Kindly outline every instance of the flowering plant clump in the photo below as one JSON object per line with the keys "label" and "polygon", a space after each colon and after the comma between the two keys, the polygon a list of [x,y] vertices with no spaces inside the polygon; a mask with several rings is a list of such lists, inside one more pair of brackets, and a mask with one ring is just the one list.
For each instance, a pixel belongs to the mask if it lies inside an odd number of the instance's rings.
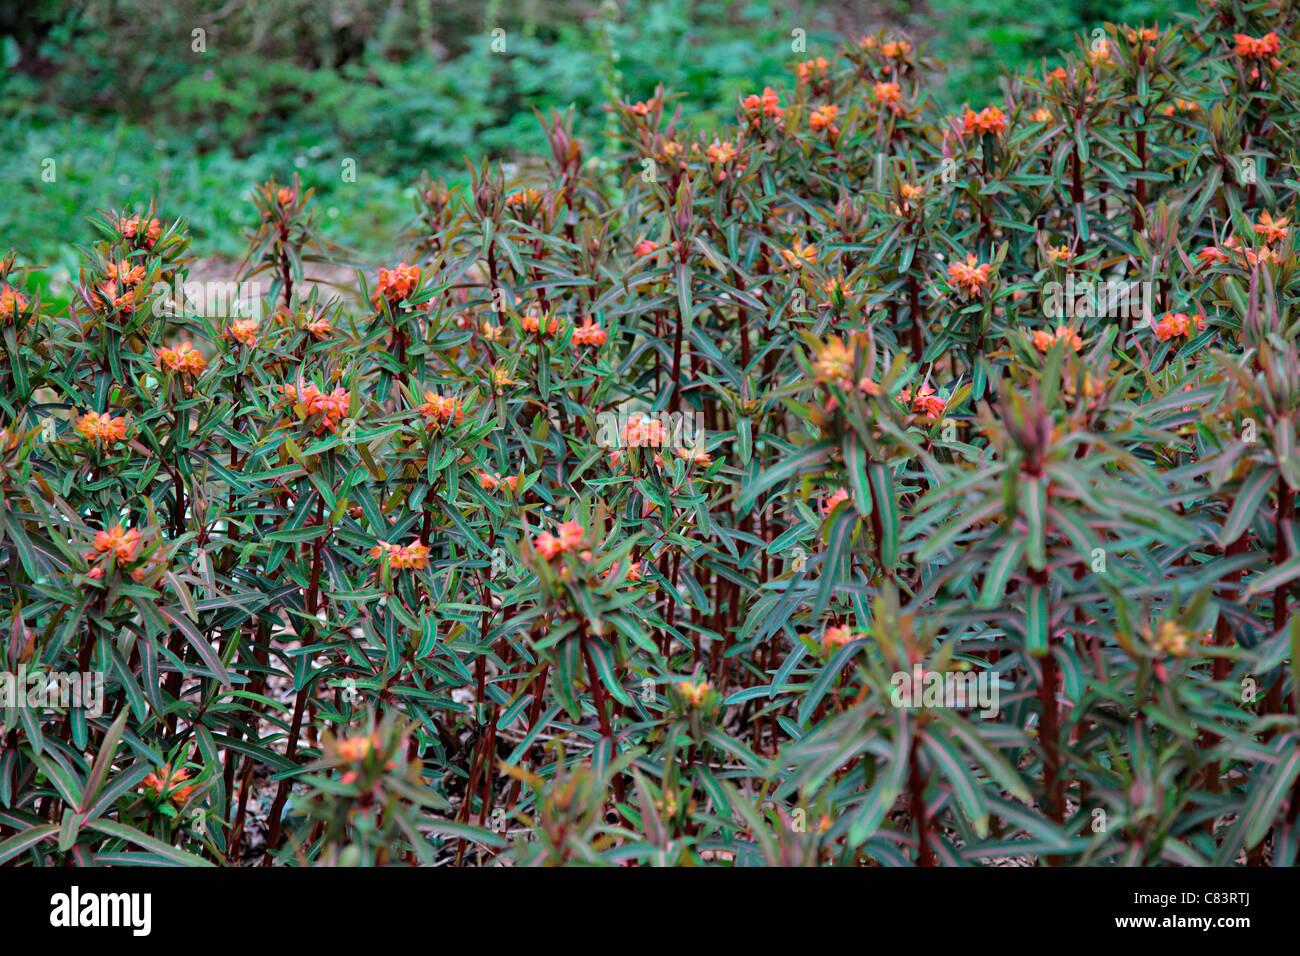
{"label": "flowering plant clump", "polygon": [[1008,76],[1004,98],[940,112],[924,85],[939,67],[906,37],[880,33],[802,58],[785,88],[744,91],[722,129],[684,129],[667,90],[610,104],[605,152],[576,136],[571,112],[541,119],[551,152],[516,183],[487,161],[463,188],[422,181],[415,225],[346,292],[306,280],[301,263],[343,257],[316,232],[317,203],[298,178],[255,190],[250,250],[235,279],[258,287],[247,312],[178,297],[192,255],[182,209],[115,210],[96,216],[71,306],[50,309],[35,271],[0,259],[0,569],[6,665],[102,674],[102,706],[0,707],[0,863],[555,864],[1294,865],[1300,852],[1300,616],[1294,603],[1300,572],[1300,272],[1294,228],[1300,124],[1296,19],[1284,6],[1222,1],[1181,24],[1109,25],[1052,71]]}

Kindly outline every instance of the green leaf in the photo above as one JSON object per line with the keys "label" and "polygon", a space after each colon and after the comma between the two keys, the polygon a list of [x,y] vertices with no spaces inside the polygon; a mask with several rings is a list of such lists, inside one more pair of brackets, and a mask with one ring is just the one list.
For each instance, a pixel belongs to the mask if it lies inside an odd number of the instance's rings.
{"label": "green leaf", "polygon": [[118,822],[104,819],[88,820],[85,827],[114,838],[123,840],[150,852],[161,860],[181,866],[195,866],[210,867],[215,864],[205,859],[165,843],[134,828]]}

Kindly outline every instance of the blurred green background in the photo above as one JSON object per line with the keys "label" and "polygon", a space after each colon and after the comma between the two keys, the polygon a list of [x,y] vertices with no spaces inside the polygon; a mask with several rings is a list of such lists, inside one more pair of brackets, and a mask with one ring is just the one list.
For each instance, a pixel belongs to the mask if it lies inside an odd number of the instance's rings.
{"label": "blurred green background", "polygon": [[[1,248],[14,247],[28,260],[52,266],[55,284],[76,267],[73,245],[92,238],[84,218],[97,208],[145,203],[156,192],[162,209],[190,219],[197,255],[236,258],[243,252],[242,230],[253,225],[246,195],[251,182],[299,173],[321,198],[324,234],[372,261],[391,259],[393,238],[411,217],[410,185],[425,168],[450,180],[466,178],[465,156],[515,161],[545,148],[533,110],[575,105],[581,135],[596,145],[606,122],[600,107],[611,88],[631,100],[647,99],[658,81],[687,94],[683,106],[691,123],[705,129],[732,116],[738,95],[789,82],[788,64],[887,26],[906,30],[949,68],[934,80],[933,95],[946,106],[996,97],[1003,64],[1018,70],[1047,57],[1105,20],[1169,24],[1192,0],[1142,0],[1113,3],[1046,0],[930,0],[926,3],[778,3],[714,0],[627,0],[620,2],[433,0],[232,0],[221,2],[127,0],[63,3],[40,0],[0,0],[0,112],[5,144],[0,160],[6,194],[0,205]],[[505,29],[506,56],[490,53],[492,28]],[[806,54],[792,53],[791,30],[806,30]],[[342,181],[343,160],[356,161],[356,182]]]}

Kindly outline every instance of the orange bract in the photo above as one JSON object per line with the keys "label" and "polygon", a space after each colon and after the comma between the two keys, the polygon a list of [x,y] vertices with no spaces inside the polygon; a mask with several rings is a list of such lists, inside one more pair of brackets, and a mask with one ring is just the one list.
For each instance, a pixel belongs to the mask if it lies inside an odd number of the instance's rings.
{"label": "orange bract", "polygon": [[1051,332],[1036,329],[1033,333],[1033,341],[1036,348],[1041,352],[1047,353],[1058,341],[1066,341],[1072,349],[1077,352],[1083,346],[1083,340],[1073,329],[1065,326],[1058,326]]}
{"label": "orange bract", "polygon": [[379,277],[374,294],[376,300],[384,299],[393,304],[406,298],[416,289],[421,277],[421,270],[419,266],[401,263],[391,269],[380,268]]}
{"label": "orange bract", "polygon": [[1195,332],[1202,330],[1205,326],[1204,316],[1199,314],[1191,316],[1184,313],[1165,313],[1154,326],[1157,338],[1163,341],[1180,336],[1189,337]]}
{"label": "orange bract", "polygon": [[992,269],[992,263],[979,264],[975,254],[968,254],[965,262],[955,262],[949,265],[948,273],[950,282],[971,297],[982,294],[988,286]]}
{"label": "orange bract", "polygon": [[185,784],[189,779],[189,771],[183,768],[173,771],[166,765],[145,776],[142,783],[146,790],[150,792],[155,799],[161,798],[165,795],[178,806],[184,804],[196,788],[196,784]]}
{"label": "orange bract", "polygon": [[341,420],[347,415],[350,405],[350,394],[348,390],[338,386],[327,394],[310,382],[303,386],[301,395],[293,384],[287,384],[282,387],[284,397],[293,404],[305,406],[302,413],[306,416],[317,414],[322,415],[323,419],[316,432],[327,430],[334,431]]}
{"label": "orange bract", "polygon": [[816,107],[809,116],[809,126],[814,132],[827,131],[834,133],[838,132],[838,128],[835,124],[839,114],[839,106],[835,104],[824,104]]}
{"label": "orange bract", "polygon": [[6,285],[0,291],[0,319],[9,320],[18,313],[25,311],[28,306],[28,299],[11,286]]}
{"label": "orange bract", "polygon": [[876,102],[884,105],[892,110],[897,110],[901,108],[901,89],[899,84],[894,82],[876,82],[873,87],[873,95]]}
{"label": "orange bract", "polygon": [[580,327],[574,329],[573,342],[578,345],[589,345],[597,347],[604,344],[607,340],[607,334],[600,324],[589,319]]}
{"label": "orange bract", "polygon": [[824,75],[829,70],[829,63],[824,56],[800,62],[796,68],[796,73],[800,83],[806,83],[813,79]]}
{"label": "orange bract", "polygon": [[91,412],[81,418],[76,426],[76,430],[85,437],[94,441],[109,444],[122,440],[125,436],[126,428],[126,422],[125,418]]}
{"label": "orange bract", "polygon": [[1256,233],[1260,235],[1264,242],[1269,244],[1285,242],[1289,234],[1288,219],[1284,217],[1275,220],[1269,212],[1265,211],[1260,215],[1258,223],[1254,227]]}
{"label": "orange bract", "polygon": [[427,390],[424,394],[425,402],[419,406],[417,410],[429,424],[460,424],[464,421],[463,403],[461,399],[443,395]]}
{"label": "orange bract", "polygon": [[640,415],[633,415],[628,418],[627,423],[622,433],[622,439],[624,444],[629,447],[639,448],[648,446],[656,448],[660,447],[668,441],[668,435],[661,419],[654,417],[645,422]]}
{"label": "orange bract", "polygon": [[427,568],[430,549],[422,543],[417,542],[402,546],[398,546],[385,542],[381,542],[369,551],[369,557],[380,558],[387,555],[390,568],[396,569],[404,569],[421,570]]}
{"label": "orange bract", "polygon": [[489,473],[485,471],[480,473],[478,478],[481,489],[490,491],[497,490],[503,486],[514,492],[524,477],[522,472],[517,475],[509,475],[503,476],[498,472]]}
{"label": "orange bract", "polygon": [[677,686],[679,691],[690,706],[696,708],[701,707],[707,698],[712,688],[708,681],[679,682]]}
{"label": "orange bract", "polygon": [[1275,32],[1270,32],[1261,37],[1257,38],[1241,33],[1234,34],[1236,56],[1249,59],[1261,59],[1275,55],[1280,49],[1281,43],[1280,38]]}
{"label": "orange bract", "polygon": [[1006,132],[1007,126],[1006,118],[1000,109],[995,106],[989,106],[977,113],[968,108],[963,115],[962,122],[963,134],[969,134],[974,133],[1001,136]]}
{"label": "orange bract", "polygon": [[119,263],[109,262],[106,267],[106,278],[110,281],[118,281],[130,285],[138,285],[145,278],[145,270],[143,265],[130,266],[125,262]]}
{"label": "orange bract", "polygon": [[246,318],[233,321],[226,332],[229,337],[247,346],[251,347],[256,344],[259,330],[259,324],[256,319]]}
{"label": "orange bract", "polygon": [[533,540],[533,547],[543,559],[548,561],[559,554],[574,551],[579,547],[585,534],[585,529],[575,521],[568,521],[558,526],[556,536],[544,531]]}
{"label": "orange bract", "polygon": [[139,214],[129,217],[121,217],[116,220],[116,227],[121,236],[126,239],[144,238],[144,245],[148,248],[152,248],[161,233],[161,225],[158,219],[150,219],[144,222]]}
{"label": "orange bract", "polygon": [[[541,327],[541,318],[536,312],[530,312],[521,317],[521,325],[525,332],[532,333],[538,333]],[[547,313],[546,335],[553,335],[557,332],[559,325],[557,317]]]}
{"label": "orange bract", "polygon": [[762,94],[751,94],[744,99],[742,107],[747,113],[752,114],[760,113],[765,116],[780,120],[784,117],[784,111],[781,106],[780,97],[771,87],[765,87]]}
{"label": "orange bract", "polygon": [[821,643],[823,651],[830,653],[837,649],[858,639],[862,635],[855,633],[847,624],[835,627],[828,628],[823,636]]}
{"label": "orange bract", "polygon": [[184,374],[197,374],[203,371],[206,366],[206,362],[202,355],[187,342],[183,342],[174,348],[161,348],[156,352],[160,367],[164,370]]}
{"label": "orange bract", "polygon": [[930,386],[922,386],[913,397],[911,389],[900,390],[899,397],[905,407],[909,407],[914,412],[922,415],[935,422],[942,417],[946,408],[947,400],[937,395],[936,390]]}
{"label": "orange bract", "polygon": [[94,541],[95,551],[103,553],[112,553],[120,563],[128,563],[135,560],[139,550],[141,539],[140,532],[135,529],[125,530],[122,525],[118,524],[106,531],[97,532]]}
{"label": "orange bract", "polygon": [[731,142],[715,140],[706,150],[710,162],[717,164],[725,164],[734,158],[736,154],[736,150]]}

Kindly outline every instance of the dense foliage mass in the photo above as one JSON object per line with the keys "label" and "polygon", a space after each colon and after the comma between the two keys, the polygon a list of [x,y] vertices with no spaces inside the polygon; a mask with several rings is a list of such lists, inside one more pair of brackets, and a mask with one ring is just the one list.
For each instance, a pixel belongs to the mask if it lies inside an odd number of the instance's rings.
{"label": "dense foliage mass", "polygon": [[[74,241],[90,208],[160,198],[169,208],[182,209],[200,255],[240,257],[241,204],[210,202],[295,168],[316,191],[325,226],[372,266],[391,254],[392,222],[411,206],[404,192],[424,168],[454,183],[467,182],[465,155],[478,165],[485,157],[528,167],[547,144],[532,111],[575,107],[575,133],[586,137],[591,158],[605,159],[603,103],[610,97],[644,101],[660,82],[683,94],[681,129],[707,129],[730,119],[737,96],[784,80],[786,61],[829,53],[847,37],[887,24],[932,37],[929,49],[946,67],[929,78],[929,92],[950,107],[966,99],[994,96],[1004,68],[1021,69],[1048,57],[1106,19],[1163,23],[1194,6],[1191,0],[954,0],[863,5],[855,0],[775,5],[759,0],[353,0],[215,4],[205,0],[24,0],[0,9],[0,132],[9,146],[0,156],[0,177],[19,188],[14,202],[0,204],[0,232],[23,235],[20,255],[47,266],[45,294],[63,306],[77,269]],[[347,183],[337,173],[344,159],[356,163],[360,180]],[[50,159],[57,161],[57,182],[48,180]]]}
{"label": "dense foliage mass", "polygon": [[484,163],[466,191],[422,182],[417,227],[396,242],[390,264],[345,296],[304,280],[304,263],[334,254],[316,231],[313,197],[298,181],[262,185],[239,291],[185,285],[189,241],[178,209],[105,211],[69,309],[44,309],[32,271],[0,267],[3,646],[9,673],[78,675],[102,680],[96,707],[9,700],[0,755],[0,862],[807,864],[1294,864],[1300,835],[1300,748],[1292,587],[1300,571],[1295,199],[1297,15],[1288,7],[1220,2],[1180,26],[1107,26],[1049,73],[1012,78],[1004,100],[938,113],[920,85],[928,65],[905,37],[883,33],[793,66],[791,90],[754,90],[717,134],[693,141],[680,131],[672,94],[608,105],[619,149],[616,181],[597,175],[566,114],[546,116],[547,175],[515,183]]}

